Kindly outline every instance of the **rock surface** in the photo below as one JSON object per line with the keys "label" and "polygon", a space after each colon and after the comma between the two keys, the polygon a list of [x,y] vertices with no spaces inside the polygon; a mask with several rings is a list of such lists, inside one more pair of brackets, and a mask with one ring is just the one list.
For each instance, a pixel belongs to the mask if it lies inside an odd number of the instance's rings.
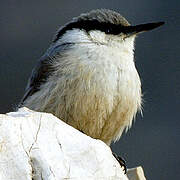
{"label": "rock surface", "polygon": [[35,112],[26,108],[22,108],[17,112],[13,112],[6,114],[1,114],[0,117],[0,180],[59,180],[64,179],[89,180],[94,179],[101,180],[105,179],[112,180],[116,179],[121,180],[132,180],[143,179],[143,173],[140,174],[140,178],[138,177],[137,168],[132,170],[128,170],[128,178],[124,173],[119,164],[113,156],[109,147],[105,145],[102,141],[93,139],[83,134],[77,130],[63,122],[51,114]]}

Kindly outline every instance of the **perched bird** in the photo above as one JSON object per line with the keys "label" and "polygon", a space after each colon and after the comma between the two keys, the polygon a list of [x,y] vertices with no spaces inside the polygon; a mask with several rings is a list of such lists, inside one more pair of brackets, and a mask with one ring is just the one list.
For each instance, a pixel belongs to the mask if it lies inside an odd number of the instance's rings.
{"label": "perched bird", "polygon": [[139,76],[135,66],[134,57],[134,41],[137,34],[153,29],[163,24],[163,22],[144,24],[133,26],[123,17],[118,13],[111,10],[103,9],[97,9],[80,15],[69,22],[59,29],[50,46],[46,53],[40,59],[33,71],[29,80],[24,97],[20,103],[19,107],[25,106],[33,110],[51,113],[68,124],[81,131],[87,135],[103,141],[108,145],[120,138],[124,130],[130,128],[133,120],[138,110],[141,110],[142,99],[141,84]]}

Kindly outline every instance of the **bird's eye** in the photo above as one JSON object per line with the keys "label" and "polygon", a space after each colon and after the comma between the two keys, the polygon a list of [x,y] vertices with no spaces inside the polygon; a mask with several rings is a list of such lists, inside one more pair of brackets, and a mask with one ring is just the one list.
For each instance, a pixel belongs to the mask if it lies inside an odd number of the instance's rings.
{"label": "bird's eye", "polygon": [[106,30],[106,33],[110,33],[110,29],[108,27]]}
{"label": "bird's eye", "polygon": [[110,27],[106,28],[105,33],[107,34],[111,34],[112,33],[112,29],[113,28]]}

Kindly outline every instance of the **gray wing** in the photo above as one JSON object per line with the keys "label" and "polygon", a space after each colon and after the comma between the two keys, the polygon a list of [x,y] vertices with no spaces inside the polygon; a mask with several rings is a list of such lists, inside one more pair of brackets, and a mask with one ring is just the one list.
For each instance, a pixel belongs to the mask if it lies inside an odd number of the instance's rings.
{"label": "gray wing", "polygon": [[54,60],[57,55],[59,61],[61,58],[61,54],[72,46],[72,43],[64,43],[66,44],[57,45],[55,44],[50,47],[45,54],[41,57],[36,66],[33,70],[29,79],[28,82],[27,86],[25,90],[25,93],[19,105],[20,108],[22,106],[24,101],[30,96],[31,96],[38,91],[39,91],[40,87],[43,83],[45,83],[48,78],[52,73],[54,70],[53,66],[52,65]]}

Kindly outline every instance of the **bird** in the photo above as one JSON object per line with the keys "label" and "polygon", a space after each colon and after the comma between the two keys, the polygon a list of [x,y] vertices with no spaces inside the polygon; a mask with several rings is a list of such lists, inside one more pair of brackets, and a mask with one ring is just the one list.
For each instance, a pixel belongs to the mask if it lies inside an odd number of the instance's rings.
{"label": "bird", "polygon": [[142,111],[142,94],[140,77],[136,69],[134,58],[134,45],[135,39],[140,33],[154,29],[164,24],[164,22],[157,22],[135,25],[131,25],[120,13],[107,9],[96,9],[79,15],[58,29],[49,47],[43,56],[39,60],[34,68],[28,81],[24,96],[20,102],[18,107],[25,107],[37,111],[51,113],[66,123],[87,135],[93,138],[101,140],[109,146],[120,139],[122,133],[130,128],[137,113]]}

